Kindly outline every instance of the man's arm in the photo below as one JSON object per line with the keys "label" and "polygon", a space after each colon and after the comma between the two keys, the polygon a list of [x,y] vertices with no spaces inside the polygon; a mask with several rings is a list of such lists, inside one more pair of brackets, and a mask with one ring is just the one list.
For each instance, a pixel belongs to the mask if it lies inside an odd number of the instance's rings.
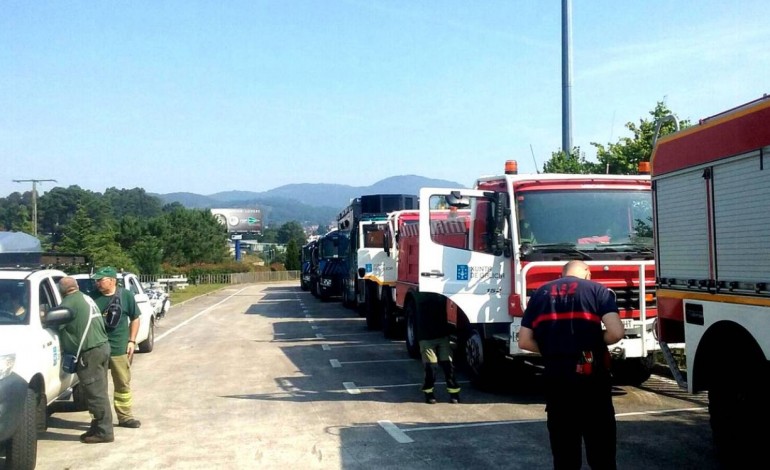
{"label": "man's arm", "polygon": [[616,343],[622,339],[625,335],[624,327],[617,312],[611,312],[602,316],[602,322],[606,328],[603,334],[604,342],[609,345]]}
{"label": "man's arm", "polygon": [[518,335],[518,345],[521,349],[537,353],[541,352],[540,351],[536,341],[534,339],[533,330],[527,327],[521,326]]}

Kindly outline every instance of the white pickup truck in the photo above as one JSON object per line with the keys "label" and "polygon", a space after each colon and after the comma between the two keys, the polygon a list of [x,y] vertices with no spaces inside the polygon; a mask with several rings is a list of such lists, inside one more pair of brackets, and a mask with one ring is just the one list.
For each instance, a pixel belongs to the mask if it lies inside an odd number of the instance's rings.
{"label": "white pickup truck", "polygon": [[[141,313],[139,330],[137,336],[137,344],[139,348],[138,352],[143,353],[148,353],[152,351],[154,347],[155,329],[158,318],[156,310],[152,304],[149,296],[136,274],[130,273],[118,273],[118,284],[122,287],[132,292],[138,307]],[[70,276],[76,279],[81,291],[92,296],[97,292],[96,282],[87,274],[77,274]]]}
{"label": "white pickup truck", "polygon": [[62,354],[57,327],[72,319],[72,311],[59,307],[62,298],[55,283],[66,274],[60,270],[9,267],[0,269],[0,448],[5,447],[6,468],[22,469],[35,468],[37,449],[37,433],[46,430],[49,407],[55,401],[74,396],[76,409],[85,409],[85,402],[78,388],[76,375],[64,373],[61,368]]}

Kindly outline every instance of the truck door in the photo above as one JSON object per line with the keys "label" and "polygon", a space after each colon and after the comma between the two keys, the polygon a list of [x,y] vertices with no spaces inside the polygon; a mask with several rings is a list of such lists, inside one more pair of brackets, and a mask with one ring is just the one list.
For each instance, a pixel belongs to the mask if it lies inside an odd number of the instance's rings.
{"label": "truck door", "polygon": [[500,214],[494,214],[505,194],[466,189],[422,188],[420,195],[420,207],[419,230],[419,291],[439,293],[449,298],[461,308],[471,323],[510,322],[507,311],[507,299],[511,288],[509,267],[501,246],[502,239],[507,236],[507,226],[500,225]]}

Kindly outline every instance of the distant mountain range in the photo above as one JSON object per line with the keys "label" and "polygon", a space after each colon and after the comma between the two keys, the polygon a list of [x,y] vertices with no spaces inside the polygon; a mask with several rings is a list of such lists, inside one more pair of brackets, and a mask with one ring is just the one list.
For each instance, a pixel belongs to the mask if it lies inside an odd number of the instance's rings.
{"label": "distant mountain range", "polygon": [[354,186],[335,184],[313,184],[309,183],[284,185],[264,192],[234,191],[219,192],[209,195],[182,192],[163,194],[153,194],[167,204],[176,202],[188,208],[261,208],[265,225],[274,227],[293,220],[308,225],[318,224],[323,226],[335,220],[337,215],[353,198],[369,194],[401,194],[418,195],[421,187],[465,187],[459,183],[446,180],[434,179],[413,175],[388,177],[369,186]]}

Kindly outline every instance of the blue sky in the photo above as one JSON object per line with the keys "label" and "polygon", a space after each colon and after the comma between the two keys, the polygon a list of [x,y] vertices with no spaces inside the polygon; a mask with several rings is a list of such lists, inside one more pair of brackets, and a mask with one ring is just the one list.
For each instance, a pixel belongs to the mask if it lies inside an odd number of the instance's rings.
{"label": "blue sky", "polygon": [[[5,0],[0,6],[0,196],[31,190],[31,183],[14,183],[12,179],[57,179],[37,186],[40,191],[73,185],[101,193],[107,188],[143,188],[151,193],[188,192],[207,194],[230,190],[261,191],[292,183],[328,183],[365,186],[390,176],[409,174],[452,180],[469,187],[477,176],[501,173],[505,159],[518,159],[521,172],[532,172],[561,147],[561,0],[418,1],[378,0],[123,1],[83,2]],[[657,0],[622,2],[606,0],[573,0],[572,140],[593,160],[592,141],[606,144],[626,135],[625,122],[647,118],[657,101],[663,101],[682,119],[697,120],[770,93],[770,32],[767,1]]]}

